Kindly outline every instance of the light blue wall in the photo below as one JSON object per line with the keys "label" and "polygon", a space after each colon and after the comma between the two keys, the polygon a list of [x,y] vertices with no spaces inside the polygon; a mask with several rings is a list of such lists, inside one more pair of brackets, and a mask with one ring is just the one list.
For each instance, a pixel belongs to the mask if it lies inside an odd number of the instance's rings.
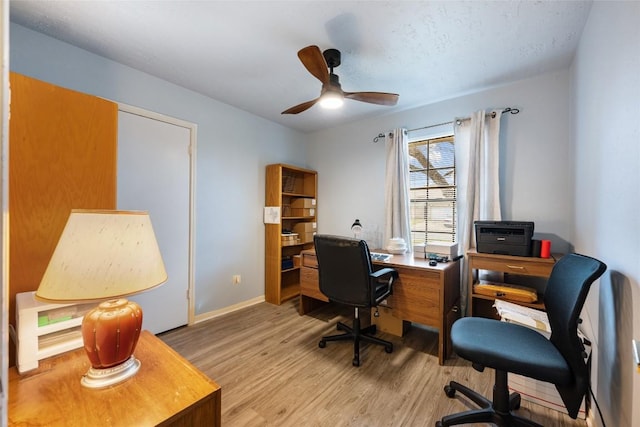
{"label": "light blue wall", "polygon": [[[575,113],[573,155],[575,159],[575,211],[574,230],[576,251],[594,256],[604,261],[609,269],[590,294],[584,318],[591,327],[590,337],[596,345],[593,357],[593,385],[607,426],[640,426],[640,378],[632,357],[631,340],[640,338],[640,210],[640,2],[594,2],[572,68]],[[602,425],[596,417],[596,425]]]}
{"label": "light blue wall", "polygon": [[[153,111],[198,124],[197,135],[195,261],[195,295],[196,315],[220,309],[264,295],[264,227],[262,222],[265,188],[265,164],[284,162],[306,167],[306,145],[302,134],[167,82],[11,23],[10,34],[10,66],[13,71],[61,86]],[[242,274],[242,285],[232,285],[233,274]],[[154,165],[139,165],[146,168]]]}
{"label": "light blue wall", "polygon": [[520,111],[519,115],[504,114],[502,118],[501,163],[500,180],[503,219],[535,221],[535,232],[551,235],[555,251],[564,251],[572,240],[573,196],[573,163],[570,157],[571,137],[571,87],[568,71],[553,73],[414,109],[318,132],[310,135],[309,164],[319,172],[318,230],[324,233],[349,234],[353,219],[360,218],[365,232],[368,227],[381,231],[384,223],[384,194],[385,148],[384,138],[374,144],[373,137],[398,127],[413,129],[454,120],[455,117],[468,117],[474,110],[516,106]]}

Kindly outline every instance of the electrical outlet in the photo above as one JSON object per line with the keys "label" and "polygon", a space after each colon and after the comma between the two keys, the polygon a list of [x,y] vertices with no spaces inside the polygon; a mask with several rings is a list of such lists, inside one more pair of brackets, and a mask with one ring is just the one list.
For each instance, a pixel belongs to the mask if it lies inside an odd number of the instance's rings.
{"label": "electrical outlet", "polygon": [[241,276],[239,275],[233,275],[232,280],[233,284],[235,284],[236,285],[241,283]]}

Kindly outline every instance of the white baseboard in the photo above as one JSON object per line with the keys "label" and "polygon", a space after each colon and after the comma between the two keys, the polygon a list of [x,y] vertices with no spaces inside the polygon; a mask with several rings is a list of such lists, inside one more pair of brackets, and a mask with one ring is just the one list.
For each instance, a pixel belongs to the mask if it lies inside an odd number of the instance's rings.
{"label": "white baseboard", "polygon": [[194,316],[194,320],[193,324],[208,320],[230,313],[265,301],[264,295],[258,297],[229,306],[224,308],[201,314]]}

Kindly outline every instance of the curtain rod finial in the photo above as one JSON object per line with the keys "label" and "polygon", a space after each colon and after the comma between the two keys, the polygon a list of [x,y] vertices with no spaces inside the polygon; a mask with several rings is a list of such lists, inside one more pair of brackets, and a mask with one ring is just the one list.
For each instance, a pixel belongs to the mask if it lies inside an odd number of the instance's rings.
{"label": "curtain rod finial", "polygon": [[377,143],[380,138],[385,138],[385,135],[383,133],[379,133],[374,139],[373,137],[373,142],[376,143]]}

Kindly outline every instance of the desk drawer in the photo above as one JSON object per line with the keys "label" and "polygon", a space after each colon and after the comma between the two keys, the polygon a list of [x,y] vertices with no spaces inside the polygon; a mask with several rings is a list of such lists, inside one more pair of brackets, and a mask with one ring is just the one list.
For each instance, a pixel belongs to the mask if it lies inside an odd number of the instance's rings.
{"label": "desk drawer", "polygon": [[541,263],[539,258],[531,258],[530,260],[523,256],[521,260],[503,260],[483,258],[474,257],[469,268],[496,271],[522,275],[528,275],[544,277],[548,277],[555,263],[551,260],[545,263]]}
{"label": "desk drawer", "polygon": [[303,251],[302,253],[301,251],[302,259],[302,264],[303,266],[317,269],[318,265],[316,255],[314,251]]}
{"label": "desk drawer", "polygon": [[440,300],[441,276],[440,272],[436,271],[408,269],[401,269],[399,279],[394,285],[393,294],[389,299],[389,303],[393,308],[394,316],[411,321],[434,327],[441,328],[441,323]]}
{"label": "desk drawer", "polygon": [[303,265],[300,269],[300,286],[301,294],[307,296],[320,300],[327,302],[328,298],[320,292],[319,287],[319,276],[317,268],[310,268]]}

